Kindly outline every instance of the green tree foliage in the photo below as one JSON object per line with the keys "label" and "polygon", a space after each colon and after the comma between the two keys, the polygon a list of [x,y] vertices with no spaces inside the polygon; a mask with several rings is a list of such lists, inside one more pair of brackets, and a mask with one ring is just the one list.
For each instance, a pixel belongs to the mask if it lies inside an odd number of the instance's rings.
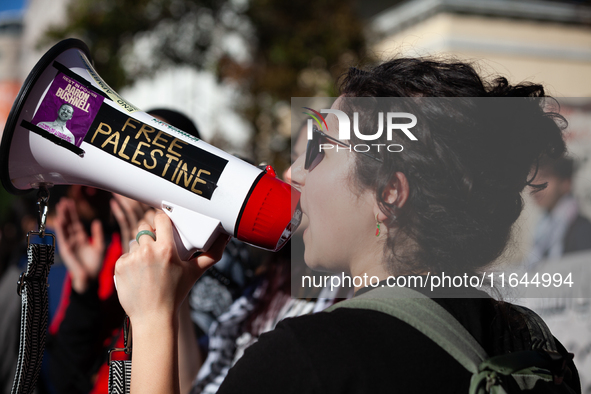
{"label": "green tree foliage", "polygon": [[[115,90],[132,83],[137,79],[163,66],[170,64],[188,64],[199,68],[203,67],[205,54],[212,44],[213,25],[220,17],[225,0],[201,1],[170,0],[71,0],[68,9],[67,25],[51,27],[46,36],[53,41],[73,36],[78,37],[88,44],[98,72]],[[148,39],[153,38],[150,44],[150,57],[139,66],[131,69],[124,66],[125,57],[130,55],[134,44],[139,39]]]}
{"label": "green tree foliage", "polygon": [[[160,68],[171,65],[187,65],[200,69],[207,68],[215,71],[220,80],[234,80],[243,90],[245,97],[239,108],[256,130],[252,148],[256,160],[264,159],[274,162],[284,155],[289,145],[269,148],[270,136],[281,121],[276,103],[289,103],[290,97],[330,96],[335,94],[334,85],[336,78],[352,65],[356,65],[364,55],[364,42],[363,27],[352,0],[320,0],[311,2],[302,0],[73,0],[68,11],[68,25],[52,28],[47,35],[53,40],[71,36],[80,37],[89,45],[99,74],[115,89],[131,84],[136,78],[149,75]],[[227,42],[231,37],[247,56],[237,56]]]}
{"label": "green tree foliage", "polygon": [[[351,1],[334,0],[308,1],[253,0],[247,14],[256,28],[257,48],[256,52],[253,84],[259,90],[269,92],[283,98],[297,96],[301,97],[318,93],[308,86],[297,81],[302,70],[309,68],[325,68],[334,77],[343,72],[346,66],[342,61],[355,59],[363,53],[364,41],[361,22],[356,15]],[[332,93],[329,86],[324,93]]]}

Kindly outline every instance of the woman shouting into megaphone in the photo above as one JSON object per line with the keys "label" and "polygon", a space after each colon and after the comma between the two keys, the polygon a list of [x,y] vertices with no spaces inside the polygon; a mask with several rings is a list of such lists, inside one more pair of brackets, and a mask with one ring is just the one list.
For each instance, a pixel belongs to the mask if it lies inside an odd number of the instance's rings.
{"label": "woman shouting into megaphone", "polygon": [[[553,349],[566,358],[564,347],[550,338],[541,344],[534,340],[527,328],[530,317],[514,312],[510,304],[494,300],[477,288],[451,284],[445,288],[416,285],[434,283],[430,278],[469,277],[481,271],[500,256],[508,243],[512,226],[524,208],[521,193],[528,184],[536,187],[530,174],[541,156],[559,157],[565,150],[561,115],[545,111],[543,86],[527,83],[511,86],[504,77],[484,82],[470,64],[401,57],[365,71],[352,68],[342,80],[340,97],[335,101],[322,127],[309,129],[307,150],[291,167],[292,184],[301,191],[300,207],[310,222],[304,233],[306,263],[312,268],[341,273],[352,281],[357,297],[373,295],[393,299],[397,294],[387,292],[403,280],[414,280],[413,292],[433,300],[456,320],[490,357],[534,348]],[[219,393],[287,393],[468,392],[472,374],[457,360],[418,329],[387,313],[363,308],[341,308],[282,321],[275,330],[260,337],[230,371]],[[208,252],[186,263],[176,254],[171,223],[165,214],[157,214],[152,223],[144,222],[139,226],[137,243],[117,263],[116,276],[120,301],[133,323],[133,344],[132,393],[178,393],[178,308],[196,279],[220,257],[226,240],[220,238]],[[414,115],[417,121],[411,132],[417,138],[411,142],[404,133],[384,132],[384,123],[402,113]],[[578,380],[573,362],[564,361],[564,383],[576,388]],[[356,121],[353,134],[337,113]],[[395,152],[378,148],[392,143],[405,147]]]}

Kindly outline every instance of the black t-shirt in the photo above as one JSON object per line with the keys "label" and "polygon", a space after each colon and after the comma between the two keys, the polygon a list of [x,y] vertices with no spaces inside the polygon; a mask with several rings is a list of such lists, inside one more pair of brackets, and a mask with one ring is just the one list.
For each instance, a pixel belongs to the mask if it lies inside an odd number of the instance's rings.
{"label": "black t-shirt", "polygon": [[[329,313],[325,312],[288,319],[281,322],[274,331],[262,335],[257,343],[247,350],[244,355],[230,371],[218,393],[323,393],[467,393],[471,374],[446,352],[424,335],[400,320],[384,313],[370,310],[342,308]],[[500,348],[519,350],[529,341],[528,331],[517,322],[510,323],[502,317],[503,313],[498,304],[489,298],[451,299],[435,299],[467,329],[491,356],[498,354]]]}

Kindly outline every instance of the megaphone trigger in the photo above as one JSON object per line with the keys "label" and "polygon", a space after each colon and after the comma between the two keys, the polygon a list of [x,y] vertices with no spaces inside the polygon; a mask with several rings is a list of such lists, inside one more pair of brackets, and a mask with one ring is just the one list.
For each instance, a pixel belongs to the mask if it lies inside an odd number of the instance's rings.
{"label": "megaphone trigger", "polygon": [[176,244],[178,253],[182,260],[188,260],[197,252],[206,252],[217,237],[223,231],[220,220],[212,218],[203,214],[173,204],[169,202],[162,202],[162,210],[168,215],[173,224]]}

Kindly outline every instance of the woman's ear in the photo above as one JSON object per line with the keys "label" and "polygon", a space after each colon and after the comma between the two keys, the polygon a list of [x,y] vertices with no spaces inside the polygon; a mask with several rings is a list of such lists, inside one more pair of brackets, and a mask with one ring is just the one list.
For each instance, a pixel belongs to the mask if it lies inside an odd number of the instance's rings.
{"label": "woman's ear", "polygon": [[[383,192],[382,196],[384,202],[397,208],[401,208],[407,201],[409,194],[409,185],[406,176],[401,172],[396,172],[392,177]],[[377,202],[375,208],[376,218],[380,223],[388,219],[387,215],[381,211]]]}
{"label": "woman's ear", "polygon": [[394,206],[400,208],[405,204],[408,198],[409,194],[409,186],[408,181],[405,175],[401,172],[396,172],[391,179],[388,185],[384,190],[383,194],[383,198],[386,203]]}

